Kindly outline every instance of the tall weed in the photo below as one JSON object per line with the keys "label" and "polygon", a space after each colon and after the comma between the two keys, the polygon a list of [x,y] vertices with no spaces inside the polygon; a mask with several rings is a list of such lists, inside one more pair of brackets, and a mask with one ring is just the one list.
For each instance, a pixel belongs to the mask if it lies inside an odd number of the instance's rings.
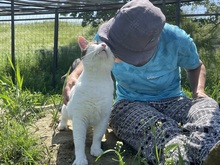
{"label": "tall weed", "polygon": [[40,140],[33,136],[35,135],[29,133],[27,128],[31,125],[31,121],[40,116],[40,112],[39,109],[35,108],[36,105],[44,103],[45,99],[37,93],[33,94],[28,91],[22,89],[23,82],[23,78],[20,72],[19,65],[13,66],[13,65],[9,58],[8,59],[11,67],[15,73],[15,85],[13,82],[11,77],[6,75],[1,75],[0,80],[0,164],[44,164],[40,161],[46,159],[45,155],[50,155],[45,153],[47,150],[40,145]]}
{"label": "tall weed", "polygon": [[8,58],[9,62],[11,65],[11,67],[15,73],[15,85],[13,82],[11,77],[6,75],[1,75],[0,78],[0,98],[2,102],[1,106],[6,115],[11,119],[15,119],[18,122],[22,123],[26,121],[26,120],[30,120],[34,119],[32,118],[38,115],[35,114],[39,114],[39,109],[36,108],[36,105],[40,105],[45,103],[46,101],[46,96],[42,95],[39,93],[33,93],[33,95],[30,91],[22,89],[23,81],[23,77],[21,76],[20,69],[18,64],[14,67],[10,59],[11,58]]}
{"label": "tall weed", "polygon": [[1,125],[0,134],[0,164],[9,164],[7,165],[14,164],[39,164],[39,161],[44,160],[44,155],[47,154],[45,149],[39,145],[40,141],[38,139],[28,132],[24,125],[18,123],[14,120],[10,120],[6,118],[1,117],[0,121]]}

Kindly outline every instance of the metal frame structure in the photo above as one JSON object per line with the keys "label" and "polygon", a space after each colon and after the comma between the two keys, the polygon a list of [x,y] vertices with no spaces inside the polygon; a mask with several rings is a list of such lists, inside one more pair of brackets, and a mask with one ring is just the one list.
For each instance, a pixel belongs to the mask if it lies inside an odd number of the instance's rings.
{"label": "metal frame structure", "polygon": [[[108,0],[1,0],[0,3],[0,15],[11,15],[12,10],[13,11],[15,15],[21,15],[42,14],[51,14],[57,11],[57,12],[62,13],[78,12],[83,11],[83,12],[88,11],[109,10],[113,9],[117,9],[121,7],[123,5],[130,0],[116,0],[112,1]],[[171,4],[175,3],[177,4],[183,2],[190,2],[193,0],[151,0],[152,3],[156,5],[167,4]]]}
{"label": "metal frame structure", "polygon": [[[59,18],[59,14],[65,14],[73,12],[85,12],[90,11],[109,10],[118,9],[125,4],[128,0],[72,0],[0,0],[0,16],[10,16],[11,28],[11,56],[12,62],[15,66],[15,20],[15,16],[26,15],[51,14],[55,14],[54,20],[55,24],[54,25],[54,58],[53,63],[54,61],[53,78],[53,85],[55,86],[56,82],[55,77],[57,67],[58,51],[58,36]],[[167,4],[176,4],[176,14],[175,16],[176,20],[176,24],[179,25],[180,19],[180,8],[182,2],[191,2],[194,0],[149,0],[155,5],[160,5],[163,10]],[[12,74],[13,82],[15,79],[15,74],[13,71]],[[195,0],[198,1],[200,0]]]}

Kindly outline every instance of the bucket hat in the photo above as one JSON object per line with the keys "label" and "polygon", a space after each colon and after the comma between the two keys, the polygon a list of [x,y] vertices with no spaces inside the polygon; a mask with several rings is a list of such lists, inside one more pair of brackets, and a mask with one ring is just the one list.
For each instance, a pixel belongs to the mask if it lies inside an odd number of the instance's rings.
{"label": "bucket hat", "polygon": [[98,34],[101,40],[107,44],[111,49],[115,56],[127,63],[132,65],[139,66],[143,65],[149,61],[152,56],[153,56],[158,44],[161,32],[164,26],[166,18],[160,9],[152,4],[149,0],[132,0],[127,3],[119,9],[115,16],[105,23],[101,25],[98,31]]}

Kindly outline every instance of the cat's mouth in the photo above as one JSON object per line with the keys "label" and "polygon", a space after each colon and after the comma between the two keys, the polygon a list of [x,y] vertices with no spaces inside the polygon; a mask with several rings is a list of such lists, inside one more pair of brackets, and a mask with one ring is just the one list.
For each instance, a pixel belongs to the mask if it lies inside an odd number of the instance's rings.
{"label": "cat's mouth", "polygon": [[102,48],[104,49],[100,50],[98,54],[99,54],[103,52],[105,52],[107,55],[107,52],[105,48]]}
{"label": "cat's mouth", "polygon": [[106,52],[106,49],[104,49],[100,52]]}

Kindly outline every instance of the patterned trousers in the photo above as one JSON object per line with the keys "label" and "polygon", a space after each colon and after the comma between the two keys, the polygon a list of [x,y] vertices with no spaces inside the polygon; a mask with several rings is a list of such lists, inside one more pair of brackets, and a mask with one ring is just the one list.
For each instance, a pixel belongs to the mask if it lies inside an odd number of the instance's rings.
{"label": "patterned trousers", "polygon": [[162,152],[160,159],[161,162],[164,162],[166,156],[163,152],[165,147],[178,144],[180,151],[176,150],[170,153],[177,163],[178,161],[179,151],[184,160],[185,164],[201,164],[206,158],[210,149],[213,147],[216,142],[220,140],[220,114],[219,107],[216,101],[208,97],[192,100],[185,97],[177,97],[158,101],[150,101],[150,102],[122,100],[116,103],[113,107],[112,114],[110,120],[110,125],[117,137],[134,148],[136,150],[141,152],[141,153],[149,162],[154,164],[156,162],[155,147]]}

